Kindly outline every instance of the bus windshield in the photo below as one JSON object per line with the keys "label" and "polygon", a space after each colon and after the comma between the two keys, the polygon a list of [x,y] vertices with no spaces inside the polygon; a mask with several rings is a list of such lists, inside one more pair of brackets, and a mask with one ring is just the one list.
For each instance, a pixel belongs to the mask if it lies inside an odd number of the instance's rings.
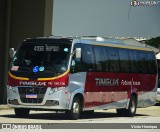
{"label": "bus windshield", "polygon": [[[33,72],[33,68],[37,66],[39,69],[39,71],[44,73],[47,72],[55,72],[56,74],[65,72],[67,70],[68,66],[71,45],[67,44],[28,44],[24,43],[26,44],[21,45],[14,57],[13,60],[11,67],[11,71],[12,71],[12,67],[18,66],[18,70],[16,70],[16,72],[21,71],[29,71]],[[15,71],[14,69],[13,67],[13,71]]]}

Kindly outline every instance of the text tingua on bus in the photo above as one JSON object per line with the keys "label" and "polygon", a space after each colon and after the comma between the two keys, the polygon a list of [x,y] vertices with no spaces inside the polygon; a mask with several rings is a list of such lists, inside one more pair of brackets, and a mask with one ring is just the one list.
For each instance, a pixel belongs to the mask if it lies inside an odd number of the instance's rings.
{"label": "text tingua on bus", "polygon": [[10,65],[8,77],[7,92],[8,93],[7,100],[9,106],[14,108],[16,116],[21,117],[28,117],[30,110],[42,110],[65,111],[67,117],[71,119],[78,119],[82,112],[93,113],[94,110],[103,109],[116,109],[118,114],[124,116],[134,116],[136,112],[136,107],[146,107],[154,105],[156,102],[157,76],[157,67],[155,53],[149,48],[132,44],[125,44],[122,40],[108,39],[103,38],[99,39],[92,37],[49,37],[45,37],[41,38],[30,38],[23,41],[15,52],[11,47],[10,54],[13,59]]}

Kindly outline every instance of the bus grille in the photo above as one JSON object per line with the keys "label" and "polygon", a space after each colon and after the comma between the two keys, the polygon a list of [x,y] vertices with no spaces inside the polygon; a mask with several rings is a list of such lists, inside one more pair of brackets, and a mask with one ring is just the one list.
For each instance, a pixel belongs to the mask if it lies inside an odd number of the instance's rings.
{"label": "bus grille", "polygon": [[[26,103],[42,103],[44,96],[46,92],[47,88],[43,87],[18,87],[18,89],[20,96],[21,102]],[[25,97],[28,95],[34,95],[37,97],[28,97],[30,98]]]}

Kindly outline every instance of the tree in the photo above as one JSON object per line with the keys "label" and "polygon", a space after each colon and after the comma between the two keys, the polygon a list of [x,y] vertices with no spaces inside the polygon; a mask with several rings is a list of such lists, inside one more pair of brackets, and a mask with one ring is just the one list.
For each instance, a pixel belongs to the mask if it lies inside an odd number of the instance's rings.
{"label": "tree", "polygon": [[153,38],[149,40],[146,40],[145,43],[156,48],[160,48],[160,35],[159,37]]}

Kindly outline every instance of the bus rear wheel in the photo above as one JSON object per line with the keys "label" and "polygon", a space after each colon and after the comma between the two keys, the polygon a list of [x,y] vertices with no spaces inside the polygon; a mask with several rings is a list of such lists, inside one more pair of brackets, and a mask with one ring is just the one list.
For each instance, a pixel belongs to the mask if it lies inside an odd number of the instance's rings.
{"label": "bus rear wheel", "polygon": [[71,110],[67,110],[65,113],[68,118],[72,120],[77,120],[80,116],[81,111],[82,109],[82,105],[80,99],[77,97],[76,96],[73,100],[73,101],[72,105]]}
{"label": "bus rear wheel", "polygon": [[20,108],[16,108],[14,109],[16,117],[24,118],[28,117],[30,110],[31,109]]}
{"label": "bus rear wheel", "polygon": [[134,117],[136,112],[137,105],[137,101],[135,96],[131,96],[128,109],[117,109],[117,113],[120,117],[121,116]]}

